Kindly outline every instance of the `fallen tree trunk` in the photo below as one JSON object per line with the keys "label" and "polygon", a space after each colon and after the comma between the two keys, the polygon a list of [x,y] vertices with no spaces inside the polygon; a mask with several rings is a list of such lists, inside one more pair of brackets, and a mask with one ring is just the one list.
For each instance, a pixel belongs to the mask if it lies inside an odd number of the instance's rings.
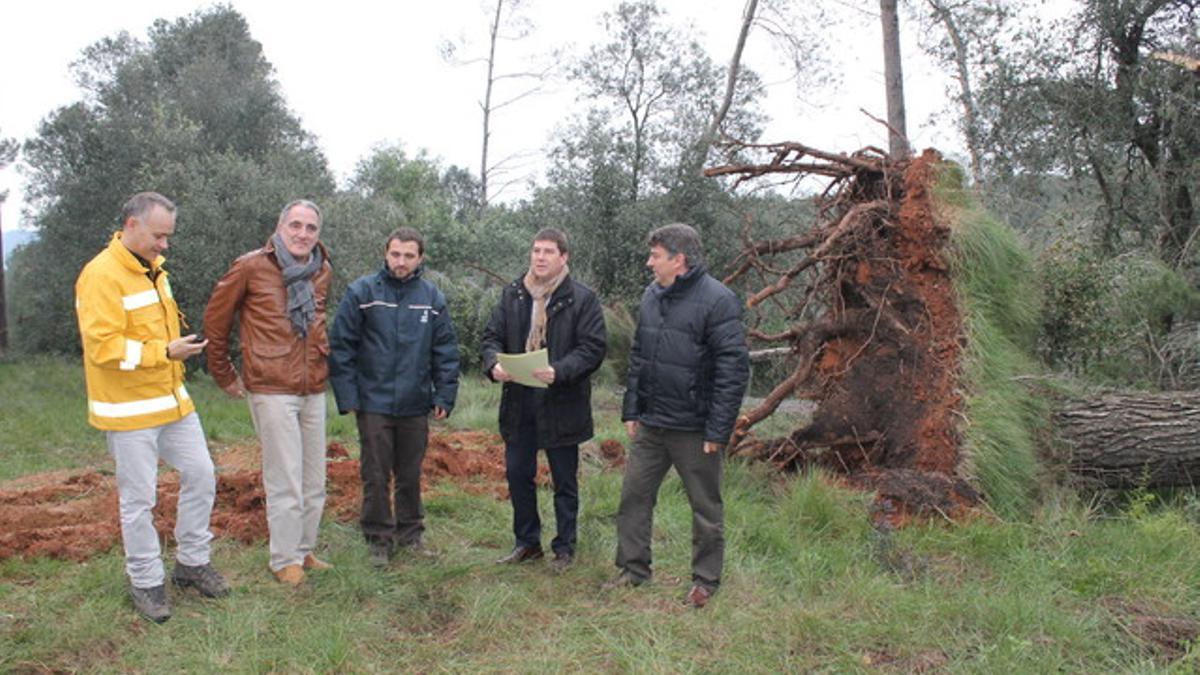
{"label": "fallen tree trunk", "polygon": [[1062,446],[1060,460],[1068,470],[1088,483],[1111,488],[1194,486],[1200,478],[1200,392],[1110,392],[1094,398],[1065,400],[1059,404],[1053,415],[1053,421]]}

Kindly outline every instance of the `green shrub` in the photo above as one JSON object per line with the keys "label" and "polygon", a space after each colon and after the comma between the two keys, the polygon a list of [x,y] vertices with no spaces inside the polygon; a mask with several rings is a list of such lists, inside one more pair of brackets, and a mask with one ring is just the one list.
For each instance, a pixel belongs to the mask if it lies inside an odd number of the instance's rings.
{"label": "green shrub", "polygon": [[1161,346],[1167,341],[1173,325],[1200,312],[1200,294],[1180,275],[1155,258],[1136,252],[1105,258],[1076,241],[1064,240],[1053,244],[1039,260],[1039,272],[1046,299],[1041,318],[1041,336],[1038,346],[1039,355],[1050,365],[1098,383],[1117,385],[1152,386],[1167,384]]}

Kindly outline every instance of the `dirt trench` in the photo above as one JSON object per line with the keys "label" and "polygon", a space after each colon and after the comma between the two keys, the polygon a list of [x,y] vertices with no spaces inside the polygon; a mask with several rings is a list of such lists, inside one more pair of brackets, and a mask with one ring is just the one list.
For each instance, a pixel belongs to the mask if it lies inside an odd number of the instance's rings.
{"label": "dirt trench", "polygon": [[[0,484],[0,558],[41,556],[80,561],[108,550],[120,543],[119,510],[115,479],[109,470],[51,471]],[[432,432],[423,466],[422,492],[427,492],[440,481],[452,481],[468,492],[507,499],[503,440],[491,433],[474,431]],[[217,494],[210,525],[215,536],[249,544],[267,540],[267,529],[258,445],[233,445],[216,454]],[[361,502],[360,466],[339,443],[328,447],[326,516],[348,524],[357,521]],[[178,475],[173,471],[160,474],[154,517],[156,529],[165,541],[173,536],[179,489]],[[538,481],[548,482],[548,470],[541,466]]]}

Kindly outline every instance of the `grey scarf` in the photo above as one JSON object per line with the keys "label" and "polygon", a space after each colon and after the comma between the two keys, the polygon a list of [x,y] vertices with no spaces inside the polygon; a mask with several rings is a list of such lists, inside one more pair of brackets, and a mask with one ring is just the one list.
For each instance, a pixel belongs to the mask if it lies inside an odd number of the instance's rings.
{"label": "grey scarf", "polygon": [[301,337],[306,337],[309,325],[315,318],[316,313],[314,285],[311,278],[322,268],[323,260],[320,248],[314,247],[307,263],[299,263],[289,252],[279,234],[275,233],[272,237],[275,249],[275,255],[281,266],[284,283],[287,290],[287,309],[294,332]]}

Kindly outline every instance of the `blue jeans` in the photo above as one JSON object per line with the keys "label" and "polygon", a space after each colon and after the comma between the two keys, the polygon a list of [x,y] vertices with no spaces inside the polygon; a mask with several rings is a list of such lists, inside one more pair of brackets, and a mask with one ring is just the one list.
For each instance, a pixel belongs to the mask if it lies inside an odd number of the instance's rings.
{"label": "blue jeans", "polygon": [[[515,442],[506,443],[506,474],[513,510],[513,530],[517,546],[541,548],[541,525],[538,512],[535,480],[537,471],[537,430],[535,421],[527,418],[521,425]],[[545,449],[554,487],[554,504],[557,533],[551,544],[554,553],[574,555],[579,504],[578,493],[578,444]]]}

